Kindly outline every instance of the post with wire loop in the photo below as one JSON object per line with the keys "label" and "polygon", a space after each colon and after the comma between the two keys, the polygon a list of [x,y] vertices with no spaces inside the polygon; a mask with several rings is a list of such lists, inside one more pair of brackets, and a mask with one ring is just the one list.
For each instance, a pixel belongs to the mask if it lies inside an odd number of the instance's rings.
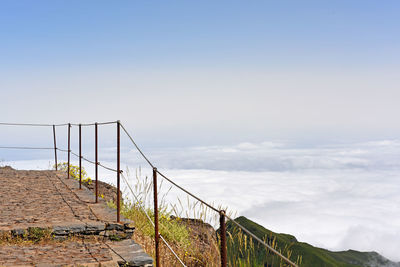
{"label": "post with wire loop", "polygon": [[155,239],[155,253],[156,263],[156,267],[158,267],[160,266],[159,247],[159,236],[158,217],[158,209],[157,190],[157,168],[155,167],[153,167],[153,183],[154,203],[154,219]]}
{"label": "post with wire loop", "polygon": [[117,124],[117,222],[120,222],[120,171],[121,173],[120,168],[120,122],[118,119]]}
{"label": "post with wire loop", "polygon": [[96,182],[95,189],[95,203],[98,203],[98,125],[96,121],[95,126],[95,178]]}
{"label": "post with wire loop", "polygon": [[81,142],[81,124],[79,124],[79,189],[82,189],[82,154],[81,147],[82,149]]}
{"label": "post with wire loop", "polygon": [[56,172],[58,170],[57,161],[57,153],[56,138],[55,125],[53,125],[53,129],[54,145],[55,161],[55,168]]}
{"label": "post with wire loop", "polygon": [[71,125],[72,124],[68,123],[68,162],[67,171],[68,175],[67,173],[68,180],[70,177],[70,151],[71,153],[70,144],[70,131]]}
{"label": "post with wire loop", "polygon": [[226,236],[226,231],[225,216],[225,212],[226,211],[222,210],[220,212],[220,244],[221,262],[221,267],[226,267],[227,265],[227,255]]}

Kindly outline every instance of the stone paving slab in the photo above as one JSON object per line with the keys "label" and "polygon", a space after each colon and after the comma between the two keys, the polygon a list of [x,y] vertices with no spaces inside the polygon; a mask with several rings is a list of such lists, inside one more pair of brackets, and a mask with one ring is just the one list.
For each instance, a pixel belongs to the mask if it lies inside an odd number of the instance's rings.
{"label": "stone paving slab", "polygon": [[[99,232],[104,230],[104,228],[110,229],[120,228],[124,229],[123,224],[130,222],[121,216],[121,227],[116,222],[116,211],[108,207],[103,199],[99,198],[99,202],[95,204],[95,198],[92,192],[83,186],[79,190],[79,182],[73,179],[67,179],[66,173],[53,171],[23,171],[6,168],[0,168],[0,231],[10,231],[14,230],[19,231],[30,227],[49,228],[55,229],[57,233],[61,233],[63,229],[72,233],[77,233],[86,231],[91,229]],[[126,226],[130,229],[133,227]]]}
{"label": "stone paving slab", "polygon": [[81,241],[53,242],[46,244],[14,245],[0,245],[0,266],[44,266],[48,267],[63,266],[113,266],[152,267],[153,259],[146,254],[141,247],[132,240],[126,240],[118,242],[107,241],[94,243],[83,240]]}
{"label": "stone paving slab", "polygon": [[138,266],[151,267],[154,260],[144,252],[140,245],[139,245],[132,240],[127,239],[119,242],[108,242],[109,246],[116,255],[115,258],[118,264],[122,265],[126,264],[126,265],[138,267]]}
{"label": "stone paving slab", "polygon": [[83,202],[60,180],[55,171],[19,171],[1,167],[0,172],[0,230],[25,229],[29,227],[52,227],[63,223],[76,224],[82,224],[100,221],[90,209],[87,204]]}
{"label": "stone paving slab", "polygon": [[[92,192],[83,186],[79,190],[79,182],[73,179],[67,179],[66,173],[53,171],[32,171],[16,170],[6,167],[0,169],[0,231],[10,232],[18,235],[30,227],[51,228],[54,234],[60,236],[72,234],[97,235],[107,235],[107,231],[124,231],[130,237],[134,229],[132,222],[122,217],[122,223],[116,223],[116,211],[106,206],[105,201],[101,199],[96,203]],[[0,266],[100,266],[118,266],[123,263],[127,266],[152,266],[152,258],[145,253],[140,246],[130,239],[119,242],[110,241],[97,243],[71,241],[53,242],[47,245],[0,245]]]}
{"label": "stone paving slab", "polygon": [[90,266],[99,266],[100,264],[103,266],[118,266],[118,262],[113,257],[108,246],[100,243],[68,242],[51,243],[44,245],[29,245],[25,246],[11,245],[6,245],[0,246],[0,266],[75,266],[79,265]]}

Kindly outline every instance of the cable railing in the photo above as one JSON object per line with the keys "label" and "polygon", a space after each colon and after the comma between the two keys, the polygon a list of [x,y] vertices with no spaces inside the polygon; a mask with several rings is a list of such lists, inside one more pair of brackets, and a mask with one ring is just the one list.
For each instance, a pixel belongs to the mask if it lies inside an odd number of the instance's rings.
{"label": "cable railing", "polygon": [[52,150],[55,148],[41,147],[24,147],[8,146],[0,146],[0,149],[13,149],[30,150]]}
{"label": "cable railing", "polygon": [[[139,206],[139,207],[145,215],[150,224],[154,227],[155,227],[155,225],[153,221],[148,214],[144,206],[144,205],[141,204],[141,202],[136,195],[133,190],[125,176],[122,174],[121,176],[125,182],[129,189],[132,195],[135,199]],[[159,235],[161,239],[170,251],[172,253],[182,266],[186,267],[186,266],[169,244],[161,234],[159,234]]]}
{"label": "cable railing", "polygon": [[[177,188],[219,215],[219,235],[221,266],[225,267],[228,265],[227,252],[227,244],[226,239],[227,235],[226,224],[226,220],[230,221],[236,226],[271,252],[289,265],[295,267],[299,266],[269,244],[260,238],[226,214],[225,210],[215,207],[178,184],[157,169],[155,166],[143,152],[123,125],[118,121],[87,123],[38,124],[32,123],[10,123],[0,122],[0,126],[15,126],[52,127],[54,140],[54,147],[6,146],[0,146],[0,149],[42,150],[54,150],[55,169],[57,170],[58,166],[57,161],[57,151],[63,152],[68,154],[67,179],[70,179],[70,153],[79,159],[79,188],[82,189],[82,160],[95,165],[95,202],[98,203],[98,166],[110,171],[117,173],[117,199],[116,203],[117,209],[117,216],[116,221],[120,224],[121,203],[120,194],[120,178],[121,176],[140,207],[145,214],[148,221],[154,227],[155,237],[155,255],[156,267],[160,267],[160,241],[164,243],[169,250],[182,266],[186,266],[182,260],[163,236],[159,233],[159,222],[158,189],[157,187],[158,175]],[[120,137],[120,130],[121,128],[136,149],[152,169],[153,187],[154,221],[152,220],[130,186],[120,167]],[[111,125],[116,123],[117,137],[117,168],[115,169],[101,164],[98,160],[98,125]],[[89,127],[94,125],[95,131],[95,159],[94,161],[82,156],[82,138],[81,131],[82,127]],[[56,127],[68,126],[68,149],[57,148]],[[79,154],[71,151],[71,130],[72,125],[79,128]]]}

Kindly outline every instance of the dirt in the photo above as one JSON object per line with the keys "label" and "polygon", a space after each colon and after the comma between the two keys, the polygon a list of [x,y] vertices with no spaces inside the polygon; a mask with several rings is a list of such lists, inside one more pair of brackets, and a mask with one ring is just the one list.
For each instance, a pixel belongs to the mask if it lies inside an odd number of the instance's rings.
{"label": "dirt", "polygon": [[[208,266],[220,266],[220,256],[218,242],[217,238],[217,234],[214,228],[209,224],[202,221],[203,220],[188,218],[180,218],[179,222],[185,225],[189,229],[190,235],[190,239],[192,242],[192,247],[195,247],[195,252],[191,256],[197,260],[191,262],[187,265],[193,267]],[[175,219],[177,218],[171,215],[171,219]]]}

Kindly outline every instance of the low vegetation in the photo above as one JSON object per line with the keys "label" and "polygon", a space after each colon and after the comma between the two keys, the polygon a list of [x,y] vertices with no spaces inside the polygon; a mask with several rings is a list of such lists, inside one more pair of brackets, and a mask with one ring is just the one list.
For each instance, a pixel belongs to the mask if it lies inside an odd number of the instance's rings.
{"label": "low vegetation", "polygon": [[[161,200],[159,204],[159,231],[162,236],[179,258],[184,262],[186,266],[218,266],[219,253],[215,231],[211,226],[198,219],[193,219],[189,220],[181,217],[183,204],[180,209],[176,205],[171,207],[165,201],[165,196],[158,196]],[[152,182],[146,177],[141,179],[140,170],[136,172],[134,185],[131,187],[135,202],[125,198],[121,206],[121,212],[123,216],[133,221],[136,228],[134,236],[135,241],[141,244],[147,253],[155,258],[154,243],[154,227],[152,223],[154,220],[154,212],[151,208],[152,189]],[[166,266],[181,266],[180,262],[172,253],[165,243],[161,242],[160,248],[161,262]],[[109,201],[108,205],[113,208],[116,208],[115,202]],[[162,187],[161,183],[158,187]]]}
{"label": "low vegetation", "polygon": [[[275,267],[292,266],[285,262],[283,259],[276,255],[266,247],[257,241],[252,239],[252,238],[231,222],[227,222],[227,249],[230,266],[236,267],[237,266],[262,266]],[[256,235],[262,240],[294,263],[300,266],[303,258],[299,255],[296,256],[292,254],[290,245],[276,242],[278,241],[275,235],[263,233],[262,235]],[[249,223],[242,224],[243,222],[240,224],[249,229]],[[245,217],[240,217],[234,221],[240,219]]]}
{"label": "low vegetation", "polygon": [[[79,176],[79,166],[71,165],[70,163],[69,168],[70,177],[74,179],[79,181],[80,177]],[[81,169],[81,174],[82,184],[87,185],[93,184],[92,183],[93,181],[92,180],[87,174],[87,173],[83,167]],[[57,164],[57,168],[58,170],[67,172],[68,170],[68,163],[66,162],[62,162],[64,163],[59,163]]]}
{"label": "low vegetation", "polygon": [[[218,214],[197,202],[190,202],[189,198],[185,203],[178,199],[178,204],[172,205],[165,202],[166,195],[159,196],[160,201],[159,206],[159,226],[160,233],[176,254],[182,260],[186,266],[220,266],[219,236],[213,227],[204,221],[214,222],[218,221]],[[133,184],[131,188],[135,200],[124,199],[121,204],[121,212],[123,216],[133,221],[136,228],[133,238],[141,245],[149,255],[155,257],[154,244],[154,227],[151,222],[154,221],[154,213],[151,207],[152,200],[152,181],[146,177],[142,179],[140,168],[135,175]],[[275,257],[262,246],[253,242],[249,237],[233,227],[228,223],[227,241],[228,245],[228,266],[286,266],[284,262]],[[161,241],[160,250],[162,266],[181,266],[179,261],[165,244]],[[291,247],[279,247],[276,239],[267,237],[266,241],[292,259]],[[70,176],[75,179],[79,179],[79,168],[70,165]],[[89,185],[93,182],[83,170],[82,175],[82,182]],[[58,169],[66,171],[68,166],[66,163],[59,163]],[[111,200],[106,203],[112,208],[116,208],[115,202]],[[295,261],[300,262],[301,258],[296,255]],[[125,173],[129,178],[129,169]],[[169,193],[168,189],[165,194]]]}
{"label": "low vegetation", "polygon": [[6,231],[0,233],[0,245],[7,244],[16,244],[20,245],[29,244],[36,243],[34,244],[52,242],[54,241],[52,231],[51,229],[47,228],[30,227],[26,230],[22,231],[22,232],[17,234]]}
{"label": "low vegetation", "polygon": [[[303,242],[298,242],[294,236],[286,234],[275,233],[252,221],[242,216],[234,219],[239,223],[248,229],[258,237],[266,240],[276,248],[278,248],[285,256],[289,256],[293,260],[297,260],[301,267],[313,267],[317,266],[334,267],[393,267],[400,267],[400,263],[391,262],[375,252],[361,252],[352,250],[335,252],[320,248],[315,247]],[[246,250],[255,254],[249,257],[255,259],[257,263],[256,265],[235,265],[238,266],[282,266],[280,261],[273,257],[271,257],[271,254],[266,252],[264,247],[256,246],[254,243],[252,250]],[[231,231],[235,231],[232,224],[228,222],[228,227]],[[243,253],[239,255],[242,260],[246,257],[247,253]],[[239,241],[234,244],[235,249],[238,250]],[[243,248],[243,240],[241,243]]]}

